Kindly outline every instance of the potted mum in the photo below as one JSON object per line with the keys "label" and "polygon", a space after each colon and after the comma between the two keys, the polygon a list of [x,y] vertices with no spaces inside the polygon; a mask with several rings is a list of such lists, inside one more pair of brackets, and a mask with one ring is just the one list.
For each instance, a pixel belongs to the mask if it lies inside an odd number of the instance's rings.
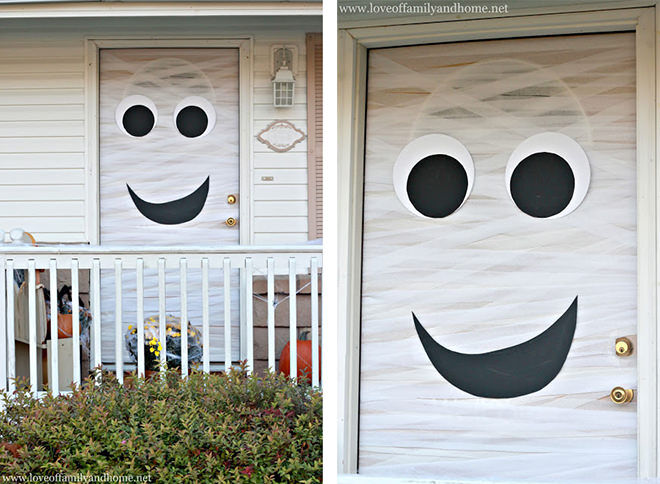
{"label": "potted mum", "polygon": [[[148,376],[159,369],[161,353],[164,349],[159,331],[158,316],[151,316],[144,319],[144,341],[145,369]],[[165,342],[166,360],[168,368],[181,368],[181,324],[180,319],[172,315],[166,315]],[[189,323],[187,328],[188,338],[188,361],[189,365],[200,362],[202,358],[202,345],[200,341],[200,330]],[[133,361],[137,362],[138,351],[137,346],[137,328],[133,325],[129,325],[125,336],[127,349]]]}

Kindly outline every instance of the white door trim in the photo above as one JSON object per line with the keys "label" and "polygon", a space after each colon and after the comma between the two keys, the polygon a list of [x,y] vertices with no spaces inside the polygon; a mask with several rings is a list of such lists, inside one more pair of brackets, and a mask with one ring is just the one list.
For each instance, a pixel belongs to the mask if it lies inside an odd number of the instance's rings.
{"label": "white door trim", "polygon": [[339,218],[338,235],[339,286],[338,299],[338,359],[344,364],[339,369],[338,379],[344,383],[339,390],[338,448],[340,473],[357,473],[358,444],[361,283],[361,260],[366,80],[368,48],[532,36],[623,31],[636,31],[637,81],[637,159],[638,181],[638,342],[637,353],[638,375],[637,401],[638,415],[638,476],[644,478],[658,476],[658,439],[660,422],[658,418],[658,333],[656,328],[658,309],[657,278],[658,270],[658,216],[656,188],[659,182],[655,159],[658,155],[656,112],[656,89],[659,89],[655,46],[659,37],[655,31],[656,13],[654,7],[604,11],[500,18],[407,25],[348,29],[339,31],[338,179],[344,181],[338,188],[338,211],[345,215]]}
{"label": "white door trim", "polygon": [[252,192],[252,117],[252,70],[253,39],[248,36],[244,38],[182,38],[172,37],[146,38],[118,37],[85,38],[85,122],[86,144],[85,169],[86,177],[86,240],[93,245],[98,245],[100,241],[99,165],[99,50],[103,48],[237,48],[239,52],[239,174],[240,191],[239,238],[241,245],[250,244],[253,238],[251,219],[253,201]]}

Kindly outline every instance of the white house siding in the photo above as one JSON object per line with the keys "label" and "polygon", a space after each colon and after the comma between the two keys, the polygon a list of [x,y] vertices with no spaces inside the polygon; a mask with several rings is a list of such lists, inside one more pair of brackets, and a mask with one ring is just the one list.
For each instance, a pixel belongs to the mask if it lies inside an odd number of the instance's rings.
{"label": "white house siding", "polygon": [[[91,241],[90,234],[86,233],[88,204],[86,182],[87,165],[84,112],[85,90],[84,39],[120,36],[198,36],[242,37],[250,34],[254,39],[253,80],[253,211],[252,242],[260,244],[298,243],[307,240],[307,171],[306,143],[302,142],[286,153],[276,153],[255,139],[256,135],[274,119],[286,119],[306,132],[305,83],[305,32],[321,31],[320,18],[260,18],[95,19],[0,20],[0,229],[6,231],[18,226],[33,233],[39,241],[71,243]],[[277,109],[272,106],[270,62],[270,45],[283,43],[298,46],[295,104],[292,108]],[[273,181],[262,181],[262,176],[273,177]]]}

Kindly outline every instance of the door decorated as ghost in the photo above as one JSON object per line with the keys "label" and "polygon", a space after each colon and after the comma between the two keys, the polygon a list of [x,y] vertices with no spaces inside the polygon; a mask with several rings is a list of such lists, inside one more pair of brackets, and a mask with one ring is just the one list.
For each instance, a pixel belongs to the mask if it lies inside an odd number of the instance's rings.
{"label": "door decorated as ghost", "polygon": [[[239,241],[238,221],[239,209],[239,51],[235,48],[150,48],[146,49],[102,49],[100,54],[100,240],[103,245],[170,246],[216,246],[237,245]],[[113,309],[114,287],[113,274],[102,274],[103,359],[110,362],[114,357]],[[189,298],[188,311],[190,323],[201,328],[201,277],[199,268],[190,268],[188,279]],[[155,271],[145,271],[145,316],[158,314],[157,277]],[[167,268],[167,313],[179,316],[178,268]],[[127,272],[124,276],[124,322],[135,321],[135,275]],[[221,271],[210,271],[211,314],[222,314],[221,303],[223,295]],[[224,361],[222,321],[211,321],[211,361]],[[233,359],[238,360],[238,278],[235,270],[232,293]]]}
{"label": "door decorated as ghost", "polygon": [[618,405],[609,400],[612,387],[636,388],[636,357],[616,356],[614,349],[617,337],[634,338],[637,329],[635,45],[634,33],[620,33],[498,40],[376,49],[369,51],[365,150],[359,444],[359,471],[365,474],[472,479],[537,480],[627,478],[636,476],[636,403]]}

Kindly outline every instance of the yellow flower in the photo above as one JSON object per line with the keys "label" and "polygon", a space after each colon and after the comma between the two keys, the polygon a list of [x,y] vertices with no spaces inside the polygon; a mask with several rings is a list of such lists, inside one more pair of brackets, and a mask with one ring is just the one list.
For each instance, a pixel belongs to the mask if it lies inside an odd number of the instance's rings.
{"label": "yellow flower", "polygon": [[130,330],[134,327],[131,325],[129,325],[128,328]]}
{"label": "yellow flower", "polygon": [[159,342],[158,347],[158,351],[162,350],[162,346]]}
{"label": "yellow flower", "polygon": [[157,356],[158,357],[160,353],[159,351],[155,351],[154,353],[156,357]]}
{"label": "yellow flower", "polygon": [[150,352],[154,353],[153,352],[155,351],[153,347],[151,347],[150,350]]}

